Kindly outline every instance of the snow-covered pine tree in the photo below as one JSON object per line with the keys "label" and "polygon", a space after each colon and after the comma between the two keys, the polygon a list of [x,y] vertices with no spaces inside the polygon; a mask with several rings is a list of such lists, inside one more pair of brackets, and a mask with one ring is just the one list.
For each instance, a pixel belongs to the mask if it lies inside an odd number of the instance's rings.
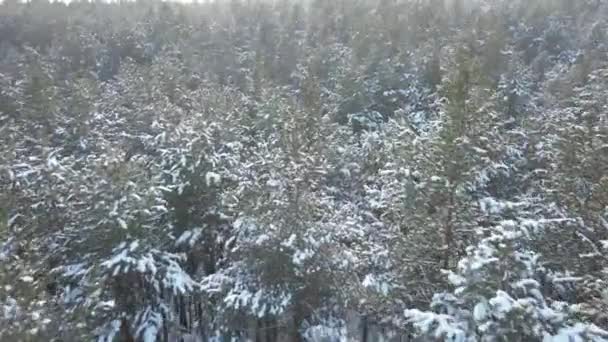
{"label": "snow-covered pine tree", "polygon": [[[542,257],[531,250],[529,241],[544,233],[548,225],[560,224],[564,220],[541,220],[518,217],[511,220],[502,220],[490,228],[480,229],[478,233],[483,236],[479,243],[468,248],[467,256],[459,261],[457,272],[448,272],[448,279],[453,287],[453,291],[435,295],[431,307],[434,311],[423,311],[416,309],[406,310],[405,315],[421,337],[428,339],[458,341],[604,341],[608,336],[607,332],[592,324],[578,323],[570,320],[574,317],[569,304],[547,298],[544,290],[548,285],[547,271],[542,265]],[[488,213],[496,214],[505,211],[514,211],[516,215],[526,203],[507,203],[487,200],[484,206]]]}

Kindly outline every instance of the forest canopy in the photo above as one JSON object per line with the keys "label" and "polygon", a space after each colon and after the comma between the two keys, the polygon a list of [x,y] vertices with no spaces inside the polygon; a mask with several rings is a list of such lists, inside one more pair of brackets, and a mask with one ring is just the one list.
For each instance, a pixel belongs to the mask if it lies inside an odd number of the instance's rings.
{"label": "forest canopy", "polygon": [[525,341],[608,341],[608,0],[236,0],[177,3],[153,0],[52,2],[4,0],[0,5],[0,341],[164,341],[454,341],[458,342]]}

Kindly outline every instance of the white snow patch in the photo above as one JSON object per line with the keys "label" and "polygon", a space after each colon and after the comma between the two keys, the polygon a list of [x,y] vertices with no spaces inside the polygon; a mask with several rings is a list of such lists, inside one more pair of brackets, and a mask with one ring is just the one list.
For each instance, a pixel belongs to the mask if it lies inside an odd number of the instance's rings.
{"label": "white snow patch", "polygon": [[218,174],[214,172],[207,172],[205,176],[205,180],[206,184],[208,187],[212,186],[216,186],[220,184],[221,180],[221,176]]}
{"label": "white snow patch", "polygon": [[32,283],[34,281],[33,277],[29,276],[23,276],[19,279],[22,281],[26,283]]}

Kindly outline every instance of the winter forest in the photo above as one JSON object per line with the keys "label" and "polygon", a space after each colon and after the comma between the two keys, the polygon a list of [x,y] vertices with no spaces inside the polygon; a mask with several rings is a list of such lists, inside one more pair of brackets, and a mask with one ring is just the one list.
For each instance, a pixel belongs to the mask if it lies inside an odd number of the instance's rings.
{"label": "winter forest", "polygon": [[0,5],[0,341],[109,342],[351,342],[561,342],[608,341],[608,0],[217,0],[182,3],[155,0],[58,2],[5,0]]}

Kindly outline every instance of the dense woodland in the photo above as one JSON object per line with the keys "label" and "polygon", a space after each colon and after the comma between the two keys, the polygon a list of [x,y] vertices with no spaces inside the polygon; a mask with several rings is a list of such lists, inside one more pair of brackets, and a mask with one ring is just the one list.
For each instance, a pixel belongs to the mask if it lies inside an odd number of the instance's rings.
{"label": "dense woodland", "polygon": [[608,0],[225,0],[182,4],[146,0],[130,2],[61,2],[3,0],[0,9],[0,341],[255,341],[381,341],[531,342],[608,341]]}

